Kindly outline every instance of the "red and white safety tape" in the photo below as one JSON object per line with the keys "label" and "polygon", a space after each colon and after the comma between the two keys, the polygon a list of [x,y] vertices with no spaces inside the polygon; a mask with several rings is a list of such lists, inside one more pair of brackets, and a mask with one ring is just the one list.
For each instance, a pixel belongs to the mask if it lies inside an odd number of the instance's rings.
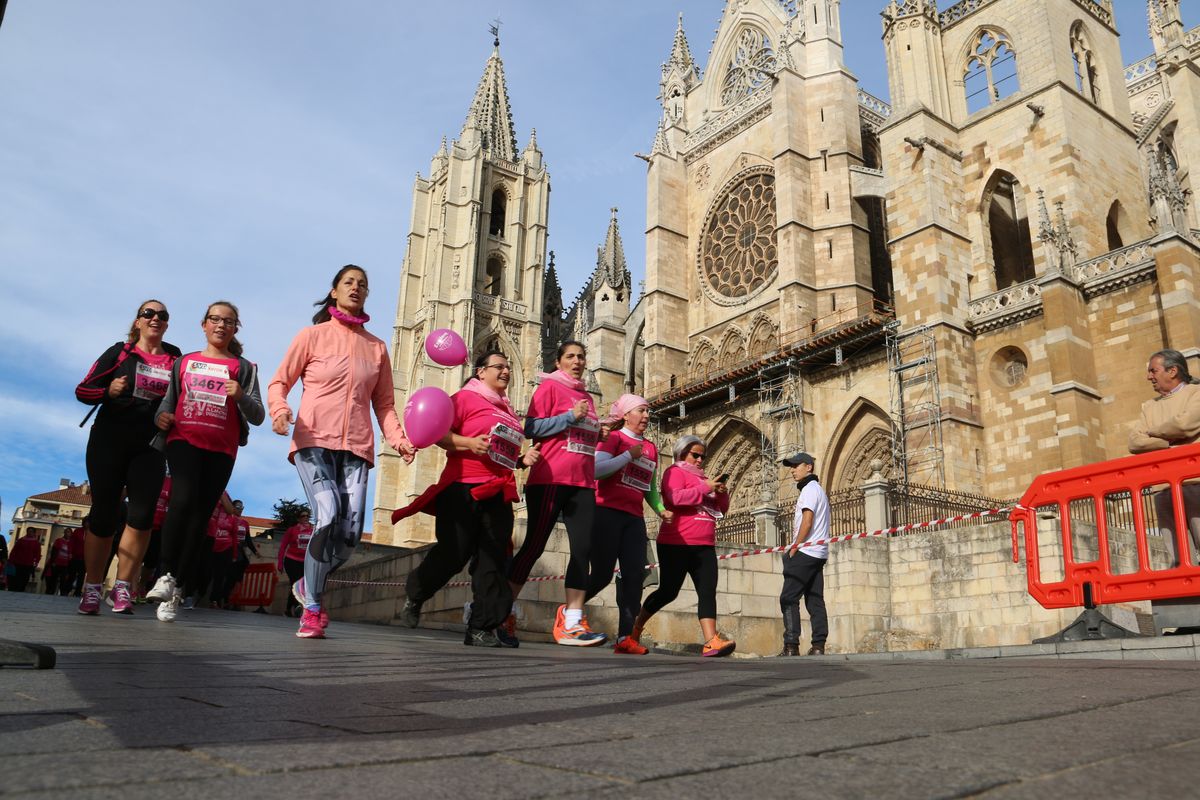
{"label": "red and white safety tape", "polygon": [[[978,518],[1009,515],[1016,507],[992,509],[897,526],[873,531],[829,537],[824,539],[801,542],[800,549],[884,535],[914,531]],[[790,544],[767,548],[760,548],[728,553],[718,556],[718,560],[728,560],[758,555],[784,552],[790,549]],[[330,578],[327,582],[349,585],[400,586],[405,584],[397,582],[357,581]],[[527,582],[565,581],[565,575],[547,575],[527,578]],[[453,581],[446,584],[446,588],[470,587],[471,581]],[[660,563],[648,564],[646,569],[650,570],[658,567]]]}

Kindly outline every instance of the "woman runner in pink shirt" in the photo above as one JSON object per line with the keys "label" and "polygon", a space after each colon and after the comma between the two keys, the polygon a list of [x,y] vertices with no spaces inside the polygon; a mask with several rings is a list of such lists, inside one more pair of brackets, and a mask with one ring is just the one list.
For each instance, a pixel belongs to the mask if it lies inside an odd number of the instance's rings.
{"label": "woman runner in pink shirt", "polygon": [[453,396],[454,418],[451,429],[438,444],[448,451],[447,463],[438,482],[408,507],[393,514],[393,523],[419,510],[436,514],[436,543],[418,567],[409,574],[406,585],[407,598],[400,617],[410,628],[418,625],[421,606],[474,558],[471,573],[473,599],[464,645],[487,647],[517,647],[520,643],[502,627],[512,605],[512,594],[503,572],[514,523],[512,505],[518,498],[513,470],[537,464],[541,454],[536,446],[522,454],[523,428],[507,396],[512,367],[503,353],[493,350],[483,354],[474,362],[474,376]]}
{"label": "woman runner in pink shirt", "polygon": [[207,342],[204,350],[183,356],[175,364],[155,422],[162,432],[154,444],[166,451],[172,479],[160,545],[160,576],[146,598],[159,604],[156,615],[161,622],[173,622],[185,595],[194,596],[204,569],[207,524],[229,481],[239,447],[247,443],[250,425],[260,425],[265,416],[255,364],[242,357],[242,345],[235,335],[240,326],[238,309],[227,300],[210,303],[200,323]]}
{"label": "woman runner in pink shirt", "polygon": [[734,651],[737,643],[721,639],[716,630],[716,593],[718,570],[715,548],[716,521],[728,510],[730,500],[726,484],[706,476],[703,466],[706,455],[706,444],[698,437],[688,435],[678,439],[673,449],[674,463],[665,470],[661,489],[664,505],[675,515],[663,524],[656,541],[660,567],[660,587],[645,600],[630,637],[639,640],[643,628],[651,617],[677,597],[685,576],[690,576],[698,599],[697,613],[704,638],[702,655],[707,657],[728,655]]}
{"label": "woman runner in pink shirt", "polygon": [[541,446],[542,459],[532,468],[526,485],[528,520],[526,538],[511,562],[508,575],[514,599],[518,596],[534,565],[544,550],[554,525],[561,516],[567,529],[570,546],[570,555],[565,578],[566,603],[558,609],[553,630],[554,639],[559,645],[594,646],[605,642],[605,635],[590,630],[583,612],[589,577],[589,553],[595,505],[595,454],[600,429],[593,401],[582,380],[586,364],[586,347],[577,341],[566,341],[559,346],[556,356],[557,371],[545,376],[533,394],[525,421],[525,434]]}
{"label": "woman runner in pink shirt", "polygon": [[[313,305],[319,306],[312,323],[295,337],[268,388],[268,399],[273,431],[286,436],[295,422],[289,458],[296,466],[314,518],[314,529],[305,558],[304,577],[292,587],[304,608],[297,636],[301,638],[324,638],[329,619],[320,602],[329,576],[347,562],[361,538],[365,521],[368,472],[373,465],[375,439],[370,417],[372,408],[386,440],[410,464],[416,451],[406,436],[395,411],[391,362],[385,343],[362,327],[371,318],[363,312],[368,293],[367,273],[352,263],[338,270],[328,294]],[[294,415],[287,403],[287,394],[298,380],[304,382],[298,414]]]}
{"label": "woman runner in pink shirt", "polygon": [[[305,556],[314,527],[310,523],[310,513],[306,509],[298,515],[297,522],[287,529],[280,543],[276,563],[276,572],[285,572],[292,587],[303,577]],[[300,606],[294,592],[289,592],[284,614],[289,617],[293,616],[294,610]]]}
{"label": "woman runner in pink shirt", "polygon": [[648,403],[643,397],[624,393],[611,407],[606,424],[623,426],[612,431],[600,446],[596,454],[596,507],[591,548],[590,580],[587,596],[589,600],[612,582],[614,569],[619,559],[621,573],[616,598],[619,611],[618,635],[614,653],[640,655],[649,652],[631,635],[640,607],[646,560],[647,535],[643,506],[646,501],[664,520],[672,515],[664,507],[658,490],[656,478],[658,455],[655,445],[644,437],[650,415]]}

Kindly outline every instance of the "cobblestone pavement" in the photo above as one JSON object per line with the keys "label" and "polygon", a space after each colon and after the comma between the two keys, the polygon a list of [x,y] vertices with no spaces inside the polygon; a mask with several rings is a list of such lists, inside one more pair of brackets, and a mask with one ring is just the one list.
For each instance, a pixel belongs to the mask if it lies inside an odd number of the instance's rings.
{"label": "cobblestone pavement", "polygon": [[1200,670],[1196,662],[980,660],[838,663],[808,659],[706,659],[671,656],[619,657],[609,651],[527,643],[518,650],[469,650],[454,633],[335,623],[324,642],[295,639],[296,621],[256,614],[196,610],[170,625],[157,622],[148,606],[132,617],[78,617],[71,599],[0,593],[0,637],[51,645],[59,652],[55,670],[0,669],[0,794],[100,798],[322,797],[506,798],[515,797],[926,797],[1198,796],[1200,729],[1196,723]]}

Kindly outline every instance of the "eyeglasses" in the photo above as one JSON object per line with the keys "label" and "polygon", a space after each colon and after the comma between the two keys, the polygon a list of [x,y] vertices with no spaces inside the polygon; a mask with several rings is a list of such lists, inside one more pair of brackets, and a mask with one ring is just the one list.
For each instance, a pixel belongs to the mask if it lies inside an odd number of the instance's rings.
{"label": "eyeglasses", "polygon": [[693,451],[688,451],[686,454],[687,457],[690,457],[696,460],[704,460],[706,456],[705,457],[705,453],[701,453]]}
{"label": "eyeglasses", "polygon": [[137,315],[139,319],[151,320],[156,317],[163,322],[169,322],[169,312],[165,309],[144,308]]}
{"label": "eyeglasses", "polygon": [[223,317],[216,315],[206,315],[206,321],[215,326],[220,326],[231,327],[235,329],[241,328],[238,320],[230,318]]}
{"label": "eyeglasses", "polygon": [[508,364],[489,364],[480,368],[483,369],[495,369],[499,372],[507,371],[511,372],[511,366]]}

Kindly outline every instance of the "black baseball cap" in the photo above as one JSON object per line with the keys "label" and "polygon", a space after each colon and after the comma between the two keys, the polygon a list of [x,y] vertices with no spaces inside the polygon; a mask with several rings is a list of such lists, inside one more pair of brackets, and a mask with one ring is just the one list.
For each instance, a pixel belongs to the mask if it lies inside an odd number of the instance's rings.
{"label": "black baseball cap", "polygon": [[795,467],[802,463],[812,466],[816,466],[814,457],[807,453],[803,452],[798,452],[782,460],[782,464],[789,467]]}

